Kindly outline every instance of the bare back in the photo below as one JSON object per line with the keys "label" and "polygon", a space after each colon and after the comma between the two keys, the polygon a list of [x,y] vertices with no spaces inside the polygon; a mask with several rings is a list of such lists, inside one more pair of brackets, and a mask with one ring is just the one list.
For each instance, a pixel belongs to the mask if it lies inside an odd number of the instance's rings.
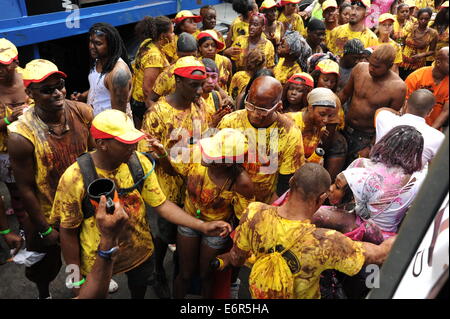
{"label": "bare back", "polygon": [[391,71],[386,76],[381,79],[375,79],[369,73],[369,63],[360,63],[353,69],[349,83],[344,90],[348,89],[348,85],[353,86],[353,91],[348,93],[352,98],[350,107],[346,116],[346,124],[355,129],[366,132],[375,132],[374,121],[374,117],[376,110],[382,107],[388,107],[398,111],[404,104],[406,92],[406,85],[397,74]]}

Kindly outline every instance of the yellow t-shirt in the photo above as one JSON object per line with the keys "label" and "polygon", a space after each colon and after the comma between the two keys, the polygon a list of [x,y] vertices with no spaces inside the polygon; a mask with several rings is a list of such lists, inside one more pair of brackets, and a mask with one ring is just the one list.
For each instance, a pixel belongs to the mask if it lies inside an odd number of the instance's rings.
{"label": "yellow t-shirt", "polygon": [[35,174],[34,178],[36,186],[35,192],[40,204],[41,211],[48,223],[53,224],[50,220],[50,214],[58,183],[61,176],[70,165],[75,162],[78,156],[87,151],[88,147],[89,130],[93,117],[93,112],[92,107],[84,103],[67,100],[65,100],[65,112],[66,120],[65,133],[59,137],[50,132],[48,127],[37,115],[34,107],[25,112],[19,119],[8,126],[8,134],[15,133],[20,135],[33,144],[34,151]]}
{"label": "yellow t-shirt", "polygon": [[229,89],[229,95],[235,100],[239,94],[243,91],[248,84],[251,78],[251,75],[246,71],[239,71],[234,74],[231,80],[231,81]]}
{"label": "yellow t-shirt", "polygon": [[215,61],[216,65],[219,70],[219,79],[218,83],[221,88],[226,91],[227,91],[228,87],[228,82],[232,75],[231,73],[232,67],[231,60],[227,57],[216,53],[215,57]]}
{"label": "yellow t-shirt", "polygon": [[241,16],[238,16],[232,23],[230,27],[231,33],[231,43],[232,43],[240,36],[247,36],[248,34],[249,23],[243,21]]}
{"label": "yellow t-shirt", "polygon": [[[242,70],[246,69],[245,58],[249,52],[249,36],[239,36],[232,45],[232,47],[238,47],[242,49],[235,63],[238,70]],[[275,64],[274,61],[275,56],[275,52],[273,44],[268,40],[264,37],[262,37],[256,47],[264,54],[266,58],[265,67],[268,68],[273,68]]]}
{"label": "yellow t-shirt", "polygon": [[[238,218],[239,218],[250,202],[254,201],[254,198],[246,198],[242,195],[230,189],[232,187],[231,180],[226,182],[222,187],[218,187],[211,179],[208,174],[208,168],[199,163],[184,163],[181,161],[175,161],[171,160],[172,165],[180,175],[184,176],[186,180],[186,194],[184,204],[184,210],[189,214],[195,217],[197,210],[200,210],[200,219],[206,221],[228,221],[234,212]],[[200,152],[199,146],[194,146],[194,152]]]}
{"label": "yellow t-shirt", "polygon": [[285,15],[283,11],[278,18],[278,21],[282,22],[286,26],[287,24],[286,30],[298,31],[297,32],[301,35],[306,38],[306,28],[304,27],[304,23],[302,18],[299,14],[295,13],[293,13],[288,19]]}
{"label": "yellow t-shirt", "polygon": [[435,4],[434,0],[415,0],[415,4],[417,8],[424,8],[428,7],[435,11]]}
{"label": "yellow t-shirt", "polygon": [[145,98],[144,99],[143,87],[144,73],[145,69],[150,68],[159,68],[162,72],[162,70],[170,65],[165,55],[154,43],[147,39],[142,42],[139,49],[135,60],[133,64],[133,69],[134,71],[132,85],[132,95],[133,99],[140,102],[144,102]]}
{"label": "yellow t-shirt", "polygon": [[246,161],[243,165],[255,185],[256,200],[264,202],[269,202],[276,189],[278,174],[288,175],[293,173],[304,164],[305,160],[301,132],[292,120],[285,115],[279,113],[276,121],[266,129],[256,129],[249,123],[247,110],[239,110],[225,116],[218,125],[218,129],[227,128],[232,128],[240,130],[247,136],[248,142],[248,155]]}
{"label": "yellow t-shirt", "polygon": [[159,95],[160,96],[164,96],[170,94],[174,92],[176,88],[176,83],[174,74],[175,64],[173,64],[167,68],[160,73],[157,78],[154,84],[153,91],[155,93]]}
{"label": "yellow t-shirt", "polygon": [[377,37],[371,30],[367,28],[361,32],[353,32],[350,28],[348,23],[337,27],[331,31],[330,42],[328,48],[333,53],[336,55],[341,56],[343,55],[343,50],[344,46],[347,41],[352,39],[357,38],[362,42],[365,48],[376,46],[378,42]]}
{"label": "yellow t-shirt", "polygon": [[[337,231],[315,227],[308,219],[302,221],[285,219],[278,215],[276,207],[256,202],[250,204],[244,213],[237,228],[234,243],[242,251],[256,256],[256,260],[265,255],[271,250],[276,251],[276,246],[281,245],[283,249],[290,248],[283,256],[286,260],[294,278],[294,299],[320,299],[320,274],[326,269],[335,269],[350,276],[357,274],[361,269],[365,260],[363,252],[362,243],[353,241]],[[264,281],[264,277],[257,280]]]}
{"label": "yellow t-shirt", "polygon": [[302,133],[304,152],[305,158],[307,159],[313,154],[319,143],[321,139],[322,132],[326,130],[326,127],[323,127],[319,130],[314,133],[316,134],[312,134],[309,132],[305,132],[305,124],[303,118],[303,110],[298,112],[292,112],[284,113],[288,116],[293,119],[295,123]]}
{"label": "yellow t-shirt", "polygon": [[287,81],[293,74],[302,72],[300,65],[296,62],[291,66],[285,66],[284,64],[285,58],[280,58],[278,62],[273,71],[274,71],[275,78],[279,80],[283,86]]}
{"label": "yellow t-shirt", "polygon": [[404,41],[404,37],[406,36],[406,33],[414,24],[413,20],[410,19],[406,21],[403,27],[401,26],[400,25],[397,19],[397,17],[395,17],[393,28],[394,37],[395,37],[397,42],[401,45],[403,45]]}
{"label": "yellow t-shirt", "polygon": [[[396,52],[396,55],[394,60],[394,64],[398,64],[402,63],[403,60],[402,55],[402,50],[401,46],[397,42],[390,38],[389,37],[389,42],[386,42],[391,45],[395,48]],[[381,42],[378,38],[378,45],[385,44],[385,42]]]}
{"label": "yellow t-shirt", "polygon": [[[120,201],[129,217],[127,225],[119,236],[119,254],[114,263],[113,274],[129,271],[148,259],[153,254],[153,243],[146,212],[145,203],[153,207],[159,206],[165,202],[166,198],[159,186],[155,173],[153,171],[145,181],[141,193],[136,189],[129,193],[119,197]],[[85,187],[78,163],[76,162],[68,168],[62,176],[57,190],[51,216],[53,220],[60,220],[61,227],[71,229],[80,227],[80,264],[81,272],[85,275],[91,271],[94,264],[101,235],[96,223],[94,216],[84,219],[82,208],[83,199],[86,193]],[[135,184],[127,164],[123,163],[114,171],[108,171],[96,168],[99,178],[107,178],[113,180],[117,188],[129,188]],[[136,153],[146,175],[152,168],[152,164],[142,153]]]}
{"label": "yellow t-shirt", "polygon": [[[144,116],[142,127],[143,131],[158,139],[169,153],[174,146],[187,147],[189,138],[193,137],[196,141],[201,138],[201,134],[209,128],[212,120],[212,108],[206,104],[201,97],[199,104],[191,104],[191,108],[186,110],[178,110],[172,107],[167,101],[165,95],[158,100]],[[160,165],[157,165],[155,169],[158,178],[159,184],[164,193],[171,201],[180,205],[183,203],[183,198],[184,193],[183,186],[183,179],[179,176],[171,176],[166,173]],[[144,139],[138,143],[138,150],[142,152],[150,152],[148,144]]]}
{"label": "yellow t-shirt", "polygon": [[168,43],[161,48],[161,52],[165,54],[170,64],[171,64],[175,63],[178,59],[177,52],[177,46],[178,36],[176,35],[175,34],[171,42]]}
{"label": "yellow t-shirt", "polygon": [[[207,98],[206,99],[202,97],[207,107],[208,111],[208,113],[213,114],[216,112],[216,106],[214,101],[213,92],[209,93]],[[222,101],[219,92],[215,91],[219,101],[218,108],[220,108]]]}

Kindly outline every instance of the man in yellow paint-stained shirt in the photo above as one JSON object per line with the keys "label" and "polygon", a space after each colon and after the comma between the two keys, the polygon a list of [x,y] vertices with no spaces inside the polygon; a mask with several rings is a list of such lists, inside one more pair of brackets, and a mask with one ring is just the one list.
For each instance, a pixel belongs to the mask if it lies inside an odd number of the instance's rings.
{"label": "man in yellow paint-stained shirt", "polygon": [[[95,117],[92,123],[91,133],[96,142],[96,151],[79,156],[76,162],[68,168],[62,176],[58,186],[52,211],[52,218],[61,224],[61,247],[66,263],[80,266],[82,275],[86,275],[91,271],[97,255],[104,257],[117,255],[113,270],[114,274],[125,272],[128,278],[128,284],[132,298],[143,299],[146,291],[147,281],[153,270],[152,259],[153,245],[144,202],[151,206],[156,213],[175,223],[193,228],[203,233],[218,235],[229,232],[230,226],[223,222],[204,223],[190,216],[177,206],[168,200],[159,186],[157,178],[149,159],[144,155],[134,151],[136,144],[147,135],[135,129],[132,120],[123,112],[116,110],[106,110]],[[129,218],[127,226],[118,237],[118,246],[108,251],[99,251],[100,232],[95,222],[95,214],[96,204],[92,198],[97,194],[86,191],[95,188],[84,184],[98,178],[107,178],[117,193],[110,196],[113,201],[120,201]],[[138,182],[134,181],[140,166],[143,172]]]}
{"label": "man in yellow paint-stained shirt", "polygon": [[8,125],[8,150],[15,180],[25,209],[27,214],[15,213],[20,223],[24,225],[27,248],[32,251],[45,253],[45,258],[25,269],[26,277],[31,281],[36,283],[39,291],[39,298],[43,299],[51,297],[49,290],[49,285],[56,277],[61,266],[60,249],[58,243],[58,232],[50,219],[51,210],[59,179],[64,172],[76,159],[79,155],[93,146],[93,142],[90,138],[89,129],[93,116],[92,108],[84,103],[66,100],[65,74],[58,70],[57,66],[48,60],[38,59],[29,62],[26,66],[22,75],[27,95],[34,99],[36,105],[27,111],[16,121]]}
{"label": "man in yellow paint-stained shirt", "polygon": [[[191,55],[179,59],[175,65],[174,70],[176,89],[173,93],[162,97],[156,102],[144,116],[142,130],[150,136],[159,140],[171,154],[173,146],[175,151],[180,146],[193,145],[210,126],[213,120],[213,109],[208,107],[201,97],[203,82],[206,78],[206,70],[203,64]],[[157,232],[155,236],[155,257],[156,283],[154,287],[159,296],[167,297],[170,292],[166,279],[163,264],[165,252],[168,244],[176,243],[176,225],[170,223],[161,217],[157,217]],[[183,205],[184,186],[182,177],[175,173],[169,174],[158,164],[155,171],[163,193],[172,201],[178,205]],[[138,146],[138,150],[142,152],[148,152],[152,149],[146,141],[141,141]]]}
{"label": "man in yellow paint-stained shirt", "polygon": [[275,199],[286,191],[288,187],[288,180],[297,169],[305,162],[301,132],[290,118],[280,113],[281,107],[282,87],[279,81],[272,77],[262,76],[254,81],[245,100],[245,109],[234,112],[224,117],[218,126],[219,129],[226,128],[232,128],[241,130],[247,136],[249,145],[248,157],[243,165],[255,185],[256,200],[271,204]]}
{"label": "man in yellow paint-stained shirt", "polygon": [[342,56],[345,43],[349,40],[356,38],[360,39],[365,48],[371,47],[377,45],[377,36],[369,29],[364,26],[365,19],[368,14],[368,8],[370,8],[370,0],[354,0],[352,3],[352,10],[349,23],[334,28],[331,32],[329,45],[328,47],[335,55]]}
{"label": "man in yellow paint-stained shirt", "polygon": [[379,246],[364,242],[356,242],[336,231],[317,227],[310,222],[314,214],[326,198],[331,182],[328,172],[320,165],[313,163],[307,163],[294,173],[290,181],[290,191],[289,198],[282,206],[278,207],[256,202],[250,205],[242,217],[234,238],[234,244],[230,253],[218,256],[223,262],[223,268],[231,264],[236,267],[243,265],[245,261],[251,254],[255,254],[255,262],[252,267],[249,279],[249,285],[252,298],[257,299],[317,299],[321,298],[320,289],[320,276],[323,271],[329,269],[334,269],[351,276],[356,275],[364,265],[373,264],[382,264],[387,257],[394,241],[395,237],[386,240]]}

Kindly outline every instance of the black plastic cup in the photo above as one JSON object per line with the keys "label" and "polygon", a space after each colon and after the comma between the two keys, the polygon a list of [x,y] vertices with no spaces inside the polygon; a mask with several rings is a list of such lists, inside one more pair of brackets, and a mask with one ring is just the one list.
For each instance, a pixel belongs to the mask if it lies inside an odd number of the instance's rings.
{"label": "black plastic cup", "polygon": [[87,189],[88,196],[92,202],[98,203],[95,206],[96,210],[98,208],[98,204],[100,202],[100,198],[103,194],[106,198],[106,212],[110,214],[114,213],[115,206],[114,202],[118,200],[118,196],[116,190],[115,183],[111,179],[103,178],[99,178],[90,183]]}

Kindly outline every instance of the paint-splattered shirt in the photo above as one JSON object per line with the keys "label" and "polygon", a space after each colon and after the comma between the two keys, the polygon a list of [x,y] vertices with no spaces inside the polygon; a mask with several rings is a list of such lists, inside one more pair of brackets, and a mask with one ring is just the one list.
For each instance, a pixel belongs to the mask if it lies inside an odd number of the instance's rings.
{"label": "paint-splattered shirt", "polygon": [[[180,175],[184,176],[186,180],[186,194],[184,204],[184,210],[195,218],[197,210],[200,210],[200,219],[206,221],[229,220],[233,213],[239,218],[250,202],[254,201],[254,198],[248,198],[233,190],[233,182],[230,178],[222,187],[217,186],[211,179],[208,173],[208,168],[199,163],[185,163],[172,161],[172,165]],[[199,147],[195,146],[194,151],[200,152]]]}
{"label": "paint-splattered shirt", "polygon": [[93,111],[91,107],[83,103],[65,100],[64,110],[65,109],[66,124],[62,135],[58,135],[51,133],[48,126],[37,116],[35,106],[26,112],[19,119],[8,126],[8,134],[17,133],[31,142],[34,147],[35,178],[36,188],[36,194],[40,204],[42,213],[49,223],[50,214],[54,198],[60,177],[71,164],[75,162],[77,157],[88,150],[89,128],[93,118]]}
{"label": "paint-splattered shirt", "polygon": [[278,21],[282,22],[285,26],[287,30],[296,31],[301,35],[306,38],[306,28],[304,27],[304,23],[302,18],[299,14],[295,13],[294,13],[288,18],[286,17],[284,13],[281,13],[278,19]]}
{"label": "paint-splattered shirt", "polygon": [[239,110],[225,116],[218,125],[218,129],[227,128],[232,128],[240,130],[247,136],[249,149],[246,161],[243,165],[255,185],[256,200],[264,202],[269,202],[276,189],[278,174],[288,175],[293,173],[304,164],[305,161],[301,131],[290,118],[283,114],[278,114],[276,121],[266,129],[258,129],[252,126],[248,119],[248,115],[246,110]]}
{"label": "paint-splattered shirt", "polygon": [[229,89],[229,94],[235,101],[237,97],[244,89],[245,89],[249,82],[251,78],[251,75],[246,71],[239,71],[234,74],[231,80],[231,81]]}
{"label": "paint-splattered shirt", "polygon": [[[174,108],[167,102],[166,97],[161,97],[144,116],[142,130],[152,136],[158,139],[169,153],[174,146],[186,147],[189,143],[189,139],[200,140],[201,134],[209,128],[212,121],[211,117],[215,110],[206,104],[201,97],[199,104],[191,104],[191,108],[184,110],[179,110]],[[171,176],[165,172],[161,166],[157,165],[155,170],[157,175],[160,186],[166,196],[172,201],[180,205],[183,203],[183,179],[179,176]],[[144,139],[138,143],[138,150],[142,152],[150,152],[148,144]]]}
{"label": "paint-splattered shirt", "polygon": [[296,73],[298,73],[302,72],[300,65],[296,62],[291,66],[284,66],[285,58],[280,58],[278,62],[273,71],[274,71],[275,78],[280,81],[282,85],[284,85],[290,77]]}
{"label": "paint-splattered shirt", "polygon": [[[250,51],[249,36],[241,36],[236,39],[232,45],[232,47],[237,47],[241,48],[241,51],[235,62],[237,70],[246,70],[246,63],[245,59]],[[264,54],[266,58],[265,67],[268,68],[273,68],[275,64],[274,60],[275,58],[275,54],[274,47],[271,41],[267,40],[265,36],[261,36],[261,38],[257,45],[254,49],[258,49]]]}
{"label": "paint-splattered shirt", "polygon": [[[115,274],[131,270],[146,260],[153,252],[153,245],[144,202],[153,207],[157,207],[165,202],[166,198],[158,184],[156,175],[153,171],[145,181],[141,193],[136,189],[129,193],[118,198],[129,216],[129,220],[119,236],[119,254],[114,263],[113,273]],[[78,163],[74,163],[64,173],[58,186],[52,211],[52,219],[59,219],[61,227],[71,229],[80,227],[80,250],[81,254],[80,263],[81,272],[85,275],[90,272],[95,262],[97,250],[100,240],[100,233],[93,216],[83,219],[82,202],[86,192]],[[96,168],[99,178],[108,178],[114,181],[117,188],[128,188],[133,186],[134,182],[127,164],[123,163],[116,170],[108,171]],[[151,170],[152,164],[143,154],[137,153],[145,174]]]}
{"label": "paint-splattered shirt", "polygon": [[[350,276],[357,274],[363,266],[365,258],[363,254],[362,243],[353,241],[337,231],[320,228],[316,228],[309,220],[290,220],[279,216],[276,207],[257,202],[250,204],[241,219],[235,235],[234,243],[239,255],[246,257],[251,254],[255,254],[256,260],[270,252],[288,249],[283,255],[294,277],[294,294],[296,299],[304,299],[321,298],[319,285],[320,275],[324,270],[335,269]],[[258,278],[257,280],[265,281],[265,278]]]}

